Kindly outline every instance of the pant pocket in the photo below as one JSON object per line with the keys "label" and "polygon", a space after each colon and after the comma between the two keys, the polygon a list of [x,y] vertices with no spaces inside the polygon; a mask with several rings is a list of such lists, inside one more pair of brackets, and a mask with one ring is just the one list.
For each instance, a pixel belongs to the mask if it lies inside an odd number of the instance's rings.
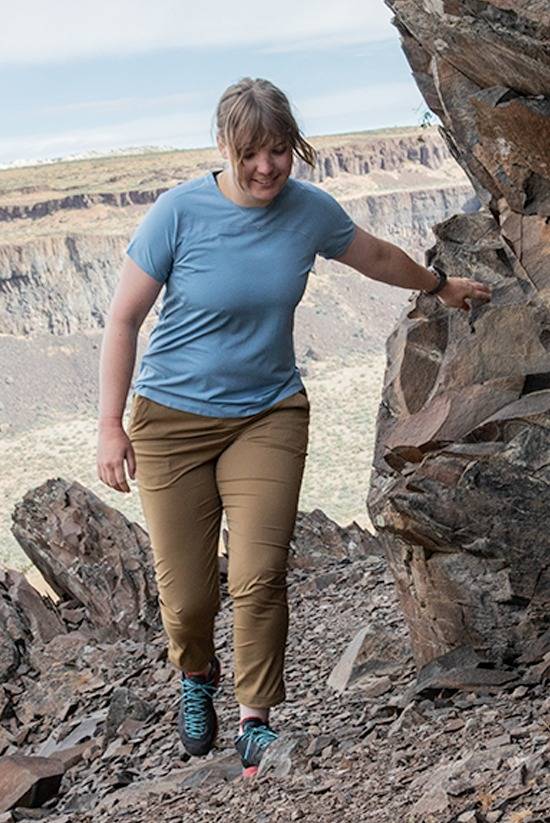
{"label": "pant pocket", "polygon": [[147,409],[148,400],[141,395],[135,394],[132,397],[130,415],[128,425],[128,434],[134,431],[144,420]]}
{"label": "pant pocket", "polygon": [[305,409],[309,410],[310,405],[307,395],[301,390],[287,397],[275,404],[272,409],[288,408]]}

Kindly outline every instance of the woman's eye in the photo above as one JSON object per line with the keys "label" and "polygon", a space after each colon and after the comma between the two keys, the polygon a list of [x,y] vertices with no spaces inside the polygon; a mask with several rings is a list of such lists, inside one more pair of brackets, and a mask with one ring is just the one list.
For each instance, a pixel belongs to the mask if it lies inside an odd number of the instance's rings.
{"label": "woman's eye", "polygon": [[276,154],[282,154],[286,152],[286,146],[280,146],[282,147],[277,147],[273,149],[273,152]]}

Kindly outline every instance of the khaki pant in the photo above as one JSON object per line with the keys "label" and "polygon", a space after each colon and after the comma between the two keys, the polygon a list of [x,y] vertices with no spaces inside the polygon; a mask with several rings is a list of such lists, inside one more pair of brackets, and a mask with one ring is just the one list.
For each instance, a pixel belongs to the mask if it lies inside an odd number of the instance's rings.
{"label": "khaki pant", "polygon": [[309,403],[306,392],[300,391],[258,414],[236,418],[210,417],[173,409],[134,394],[128,433],[136,455],[136,480],[152,546],[163,625],[168,637],[168,658],[179,670],[194,671],[205,669],[214,653],[214,621],[220,605],[218,565],[218,547],[222,509],[226,513],[229,534],[228,557],[228,588],[233,602],[234,628],[235,692],[238,702],[251,707],[270,707],[285,700],[283,669],[288,626],[286,571],[290,539],[293,533],[308,441]]}

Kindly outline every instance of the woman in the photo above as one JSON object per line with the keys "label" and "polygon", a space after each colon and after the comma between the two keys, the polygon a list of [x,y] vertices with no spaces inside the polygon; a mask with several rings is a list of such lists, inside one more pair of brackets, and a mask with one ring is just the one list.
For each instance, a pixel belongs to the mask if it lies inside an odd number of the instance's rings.
{"label": "woman", "polygon": [[[226,89],[217,107],[217,141],[227,167],[174,187],[158,197],[131,239],[109,315],[101,352],[98,475],[105,484],[121,492],[130,492],[124,469],[136,480],[152,544],[162,620],[168,637],[169,659],[181,673],[182,696],[178,721],[182,741],[189,754],[203,755],[211,750],[218,728],[213,701],[220,678],[220,663],[214,652],[214,620],[219,607],[217,550],[222,509],[226,511],[229,533],[228,585],[234,608],[235,693],[240,707],[240,725],[235,740],[246,775],[254,773],[267,746],[278,736],[269,723],[269,709],[285,700],[283,670],[288,622],[286,575],[288,548],[293,532],[308,441],[309,403],[294,357],[292,334],[294,311],[303,294],[316,254],[343,262],[363,274],[405,288],[436,292],[445,305],[468,309],[467,298],[490,299],[488,287],[464,278],[444,278],[417,264],[401,250],[360,230],[330,194],[290,176],[294,154],[313,167],[316,153],[300,133],[285,94],[266,80],[246,78]],[[121,424],[134,365],[138,330],[164,284],[167,291],[136,380],[128,435]]]}

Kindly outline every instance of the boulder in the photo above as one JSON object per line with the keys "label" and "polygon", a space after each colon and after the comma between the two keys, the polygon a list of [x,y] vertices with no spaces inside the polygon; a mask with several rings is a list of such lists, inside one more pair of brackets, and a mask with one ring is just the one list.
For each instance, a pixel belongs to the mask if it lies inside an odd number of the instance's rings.
{"label": "boulder", "polygon": [[94,494],[76,481],[71,483],[61,478],[48,480],[38,487],[29,491],[14,509],[12,532],[25,552],[55,592],[63,599],[69,598],[74,606],[85,608],[87,618],[97,631],[96,639],[113,639],[127,636],[143,640],[159,627],[158,600],[148,535],[138,524],[128,521],[120,512],[106,504]]}
{"label": "boulder", "polygon": [[357,558],[383,553],[376,538],[367,530],[362,528],[354,521],[346,527],[342,527],[332,520],[319,509],[315,509],[310,512],[298,512],[293,536],[290,547],[290,557],[289,564],[291,568],[313,569],[323,565],[327,559],[352,561]]}

